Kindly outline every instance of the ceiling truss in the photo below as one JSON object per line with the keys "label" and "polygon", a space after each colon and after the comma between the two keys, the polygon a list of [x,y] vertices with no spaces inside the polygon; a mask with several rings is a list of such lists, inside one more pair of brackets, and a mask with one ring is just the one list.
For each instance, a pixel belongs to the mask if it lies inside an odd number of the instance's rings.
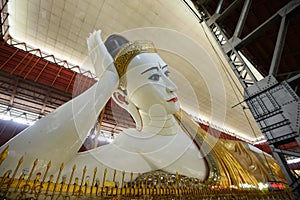
{"label": "ceiling truss", "polygon": [[[286,160],[286,156],[300,157],[298,152],[280,149],[280,146],[288,145],[295,142],[299,145],[300,102],[299,91],[300,76],[298,72],[299,66],[299,59],[295,57],[291,57],[291,53],[287,54],[287,49],[292,48],[291,40],[297,40],[297,38],[291,38],[287,37],[288,33],[300,32],[299,26],[293,22],[300,20],[300,1],[296,0],[288,1],[278,1],[278,3],[266,10],[268,16],[258,23],[253,21],[254,18],[248,16],[258,14],[257,8],[258,4],[262,5],[264,1],[238,0],[225,2],[221,0],[201,2],[194,1],[194,3],[202,14],[202,19],[212,32],[223,51],[235,74],[244,88],[244,99],[261,129],[269,144],[273,155],[280,165],[285,176],[296,197],[300,198],[300,180],[292,172]],[[241,52],[261,71],[264,76],[263,80],[257,80],[246,63],[241,56]],[[268,30],[277,33],[270,42],[272,44],[268,46],[263,46],[266,42],[257,43],[258,38],[269,38]],[[294,65],[286,65],[290,59],[294,59]],[[265,49],[272,53],[272,57],[264,53]],[[261,57],[270,62],[258,62]],[[300,49],[298,44],[298,49],[294,49],[293,53],[299,53]],[[287,76],[281,75],[284,70]],[[259,48],[261,53],[257,54]],[[256,23],[256,27],[252,25]]]}

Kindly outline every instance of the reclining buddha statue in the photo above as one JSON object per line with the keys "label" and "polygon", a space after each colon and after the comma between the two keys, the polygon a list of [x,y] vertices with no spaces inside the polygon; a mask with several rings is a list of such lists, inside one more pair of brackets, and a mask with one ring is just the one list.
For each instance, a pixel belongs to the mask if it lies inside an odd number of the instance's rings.
{"label": "reclining buddha statue", "polygon": [[[112,35],[103,43],[100,31],[95,31],[90,36],[87,42],[91,59],[95,67],[95,71],[99,79],[91,88],[38,121],[2,146],[1,151],[8,147],[8,155],[0,167],[1,175],[8,170],[14,170],[20,157],[24,155],[24,160],[20,167],[20,171],[31,167],[34,160],[39,159],[34,172],[44,171],[51,159],[51,168],[49,173],[58,173],[60,164],[64,162],[64,170],[60,173],[70,176],[72,167],[76,165],[77,169],[88,168],[113,169],[120,171],[133,172],[133,178],[137,178],[140,174],[152,172],[158,170],[172,174],[178,173],[183,176],[196,178],[201,182],[226,186],[244,184],[256,185],[260,182],[271,180],[285,181],[278,165],[272,157],[243,142],[219,139],[212,136],[203,130],[181,109],[176,93],[177,87],[170,79],[168,66],[159,55],[153,43],[149,41],[136,41],[130,42],[125,38],[119,35]],[[79,154],[78,151],[97,119],[104,106],[111,96],[118,105],[119,105],[130,113],[136,123],[136,128],[125,129],[111,144],[104,145]],[[92,176],[94,171],[90,170],[84,175]],[[81,171],[77,171],[74,176],[81,177]],[[112,173],[107,173],[107,179],[111,178]]]}

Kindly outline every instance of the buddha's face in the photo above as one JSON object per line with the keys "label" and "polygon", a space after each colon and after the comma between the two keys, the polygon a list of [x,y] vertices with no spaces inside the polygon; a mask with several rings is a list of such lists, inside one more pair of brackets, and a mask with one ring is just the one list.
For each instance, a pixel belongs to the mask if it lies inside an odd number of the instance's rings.
{"label": "buddha's face", "polygon": [[169,75],[168,67],[166,63],[162,60],[158,54],[154,53],[145,53],[138,55],[129,63],[126,74],[127,78],[127,91],[129,100],[133,103],[142,111],[148,113],[153,116],[158,116],[168,114],[173,114],[178,111],[180,106],[178,100],[177,96],[175,92],[177,89],[176,85],[170,80]]}

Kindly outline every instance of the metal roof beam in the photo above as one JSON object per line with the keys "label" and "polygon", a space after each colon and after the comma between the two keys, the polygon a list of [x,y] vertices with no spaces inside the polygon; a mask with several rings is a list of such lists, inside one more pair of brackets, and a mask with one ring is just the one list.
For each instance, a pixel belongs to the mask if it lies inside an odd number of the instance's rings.
{"label": "metal roof beam", "polygon": [[291,82],[300,78],[300,73],[298,73],[298,74],[286,80],[288,83],[292,83]]}
{"label": "metal roof beam", "polygon": [[277,148],[274,148],[273,151],[274,153],[274,151],[278,153],[282,153],[286,155],[298,157],[300,158],[300,153],[286,150],[282,150]]}
{"label": "metal roof beam", "polygon": [[262,24],[245,37],[234,45],[233,43],[231,48],[234,48],[238,50],[240,49],[251,42],[267,29],[267,28],[270,24],[274,23],[277,18],[278,20],[278,18],[289,14],[290,13],[300,5],[300,1],[298,0],[293,0],[287,4],[281,8],[281,9],[268,19]]}
{"label": "metal roof beam", "polygon": [[273,55],[269,72],[269,76],[270,75],[276,76],[280,62],[282,53],[284,47],[286,35],[288,28],[288,19],[285,14],[285,16],[282,17],[280,26],[277,38]]}
{"label": "metal roof beam", "polygon": [[237,7],[242,1],[238,0],[235,0],[231,5],[220,14],[221,13],[217,13],[218,10],[216,10],[216,13],[212,15],[208,21],[207,20],[207,25],[209,26],[215,22],[220,23],[218,22],[222,22],[232,11],[234,11]]}
{"label": "metal roof beam", "polygon": [[229,39],[233,41],[232,42],[231,45],[226,48],[224,47],[225,52],[229,52],[232,48],[235,48],[237,50],[241,49],[241,48],[250,43],[260,35],[265,32],[269,25],[274,23],[279,16],[278,15],[274,15],[271,17],[258,27],[249,34],[242,39],[237,40]]}
{"label": "metal roof beam", "polygon": [[250,9],[252,0],[245,0],[242,10],[241,14],[238,21],[234,32],[233,37],[240,37],[241,34],[246,20]]}
{"label": "metal roof beam", "polygon": [[219,14],[219,12],[220,14],[224,3],[224,0],[220,0],[218,4],[217,8],[215,12]]}

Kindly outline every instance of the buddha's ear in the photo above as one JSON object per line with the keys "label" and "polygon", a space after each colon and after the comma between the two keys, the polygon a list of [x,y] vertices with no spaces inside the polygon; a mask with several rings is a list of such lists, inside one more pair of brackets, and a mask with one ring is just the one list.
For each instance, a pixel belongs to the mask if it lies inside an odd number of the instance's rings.
{"label": "buddha's ear", "polygon": [[118,89],[113,93],[112,97],[115,102],[121,107],[128,111],[130,113],[136,124],[136,128],[137,130],[141,130],[143,126],[142,120],[141,117],[139,110],[135,105],[135,104],[130,101],[127,97],[127,92],[120,89]]}
{"label": "buddha's ear", "polygon": [[125,109],[127,109],[129,102],[128,104],[126,92],[120,89],[118,89],[113,93],[112,97],[115,102],[121,107]]}

